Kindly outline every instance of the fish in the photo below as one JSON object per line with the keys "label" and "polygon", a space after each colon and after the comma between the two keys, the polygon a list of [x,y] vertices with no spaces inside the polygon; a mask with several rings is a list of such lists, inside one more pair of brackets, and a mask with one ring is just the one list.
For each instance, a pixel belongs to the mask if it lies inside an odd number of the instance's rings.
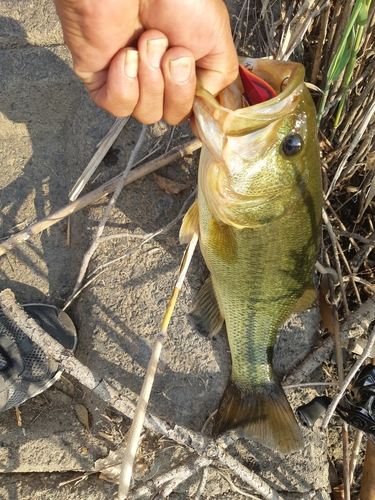
{"label": "fish", "polygon": [[[185,216],[180,229],[180,242],[187,243],[194,232],[199,233],[200,250],[211,274],[198,293],[193,312],[204,329],[212,335],[217,334],[225,321],[232,362],[231,374],[217,411],[212,431],[214,438],[229,430],[238,437],[246,437],[283,454],[298,451],[304,446],[302,432],[272,366],[273,351],[278,329],[292,313],[304,310],[314,303],[316,295],[313,279],[315,263],[320,245],[322,198],[322,182],[315,107],[309,91],[304,82],[304,68],[300,63],[262,59],[240,58],[241,76],[215,97],[198,83],[193,108],[197,130],[203,144],[198,171],[198,197]],[[254,75],[255,86],[265,87],[266,98],[250,97],[245,93]]]}

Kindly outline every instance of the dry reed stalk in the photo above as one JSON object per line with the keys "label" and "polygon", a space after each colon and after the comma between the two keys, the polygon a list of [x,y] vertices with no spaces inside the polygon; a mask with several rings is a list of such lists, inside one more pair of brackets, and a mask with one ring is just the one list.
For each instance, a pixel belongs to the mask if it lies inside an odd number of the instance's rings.
{"label": "dry reed stalk", "polygon": [[178,296],[190,265],[198,240],[198,235],[196,232],[192,237],[184,253],[181,264],[177,281],[166,309],[159,333],[155,341],[141,391],[131,427],[123,459],[119,481],[118,500],[124,500],[128,493],[130,486],[134,462],[138,446],[141,433],[143,429],[147,407],[161,353],[162,347]]}
{"label": "dry reed stalk", "polygon": [[110,130],[100,143],[96,152],[70,192],[69,197],[70,201],[75,201],[86,185],[89,179],[93,174],[105,156],[127,122],[130,117],[125,117],[127,118],[116,119]]}
{"label": "dry reed stalk", "polygon": [[374,442],[370,439],[368,439],[364,463],[363,468],[361,489],[360,492],[360,500],[375,500],[375,477],[374,473],[375,469],[375,446]]}
{"label": "dry reed stalk", "polygon": [[[0,244],[0,256],[11,250],[31,237],[59,222],[70,215],[95,202],[114,191],[120,180],[122,173],[115,177],[98,188],[76,200],[59,210],[32,224],[25,229],[11,236],[6,240]],[[130,172],[125,182],[125,186],[184,156],[192,153],[201,147],[201,143],[197,138],[173,149],[168,152],[138,168]]]}
{"label": "dry reed stalk", "polygon": [[73,298],[81,286],[90,261],[100,243],[100,238],[103,233],[106,224],[118,198],[124,186],[128,175],[135,162],[136,157],[139,152],[144,140],[146,136],[147,127],[144,124],[142,131],[134,148],[129,158],[127,166],[122,174],[111,198],[99,222],[97,230],[92,242],[89,248],[86,252],[82,260],[81,267],[74,287],[70,297],[69,297],[68,302]]}

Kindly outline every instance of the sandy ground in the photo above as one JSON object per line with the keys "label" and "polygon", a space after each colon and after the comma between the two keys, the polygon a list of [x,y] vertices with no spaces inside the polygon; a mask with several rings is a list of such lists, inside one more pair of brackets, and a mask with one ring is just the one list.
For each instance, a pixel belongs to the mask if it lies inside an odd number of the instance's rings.
{"label": "sandy ground", "polygon": [[[69,192],[113,122],[113,118],[93,105],[71,68],[70,55],[64,44],[52,0],[2,0],[0,5],[0,206],[3,238],[67,204]],[[71,377],[65,376],[47,391],[21,405],[22,427],[17,426],[14,409],[0,415],[0,497],[9,500],[46,498],[99,499],[111,498],[117,487],[93,474],[81,482],[64,483],[93,469],[96,461],[118,448],[131,422],[110,409]],[[183,250],[178,245],[178,223],[170,232],[147,243],[130,257],[114,264],[85,290],[68,310],[77,327],[79,340],[76,356],[97,375],[105,377],[117,390],[130,394],[139,393],[153,342],[172,288]],[[201,258],[197,252],[173,317],[154,388],[150,409],[159,416],[198,431],[217,406],[230,371],[230,358],[224,331],[212,341],[198,334],[188,314],[193,299],[208,273]],[[66,245],[66,220],[0,258],[0,288],[12,288],[20,303],[41,302],[63,306],[74,285],[83,255],[88,246],[107,202],[106,198],[72,217],[72,244]],[[325,438],[316,429],[304,429],[305,449],[285,458],[245,440],[238,441],[230,452],[289,498],[301,498],[303,492],[316,491],[315,498],[329,499],[328,467]],[[156,183],[151,174],[124,190],[107,226],[107,234],[122,232],[149,233],[173,220],[196,184],[198,154],[173,163],[159,172],[163,176],[187,185],[179,194],[166,193]],[[317,342],[317,312],[312,310],[288,323],[283,329],[275,360],[281,374],[288,372]],[[144,436],[135,476],[136,486],[167,470],[186,455],[186,449],[148,433]],[[131,120],[102,163],[88,191],[121,172],[140,132],[140,125]],[[139,242],[129,237],[100,245],[89,270],[122,254]],[[210,469],[206,488],[201,498],[242,498],[216,470]],[[161,138],[163,153],[170,136],[170,130],[164,123],[149,127],[143,155]],[[170,498],[192,499],[200,480],[199,473],[180,485]],[[293,406],[309,401],[316,391],[299,389],[287,392]],[[172,145],[183,144],[190,136],[189,127],[177,128]],[[84,405],[89,414],[89,428],[84,426],[77,415],[77,405]],[[240,2],[227,2],[233,18],[239,12]]]}

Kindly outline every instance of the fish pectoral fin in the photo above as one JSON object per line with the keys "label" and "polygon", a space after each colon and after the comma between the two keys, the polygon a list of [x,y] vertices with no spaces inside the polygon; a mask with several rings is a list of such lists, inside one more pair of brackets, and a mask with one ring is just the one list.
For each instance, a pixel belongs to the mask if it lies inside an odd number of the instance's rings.
{"label": "fish pectoral fin", "polygon": [[297,313],[305,310],[312,306],[312,305],[315,301],[317,298],[317,292],[312,282],[309,287],[305,290],[302,296],[297,301],[293,309],[293,313]]}
{"label": "fish pectoral fin", "polygon": [[231,263],[236,262],[238,257],[237,244],[233,232],[233,228],[228,225],[218,221],[212,217],[210,222],[209,231],[209,244],[215,254],[222,260],[226,262]]}
{"label": "fish pectoral fin", "polygon": [[220,404],[212,432],[215,437],[223,432],[231,430],[239,437],[247,437],[271,449],[284,453],[290,453],[300,450],[303,446],[303,436],[292,410],[282,389],[276,382],[269,382],[262,385],[252,387],[243,391],[230,379],[228,383]]}
{"label": "fish pectoral fin", "polygon": [[222,327],[224,320],[220,312],[217,300],[213,289],[211,276],[207,278],[207,279],[200,290],[194,302],[192,314],[196,319],[196,327],[203,333],[209,334],[211,336],[216,335]]}
{"label": "fish pectoral fin", "polygon": [[199,234],[199,217],[198,200],[196,199],[190,207],[183,219],[179,234],[179,238],[180,244],[188,244],[191,240],[194,234]]}

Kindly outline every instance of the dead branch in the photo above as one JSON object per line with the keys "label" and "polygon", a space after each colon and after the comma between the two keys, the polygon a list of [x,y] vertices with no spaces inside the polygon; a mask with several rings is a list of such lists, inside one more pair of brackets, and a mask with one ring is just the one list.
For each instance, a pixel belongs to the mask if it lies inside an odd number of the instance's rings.
{"label": "dead branch", "polygon": [[344,382],[340,388],[340,390],[337,394],[333,399],[327,410],[326,414],[323,420],[321,428],[325,430],[336,408],[344,394],[345,391],[354,377],[357,372],[365,360],[370,354],[373,346],[375,342],[375,327],[371,334],[366,347],[363,352],[354,365],[346,377]]}
{"label": "dead branch", "polygon": [[[130,233],[123,234],[123,238],[126,236],[144,240],[141,243],[131,248],[121,255],[100,265],[87,276],[87,280],[84,285],[75,292],[65,304],[62,309],[66,310],[82,291],[104,272],[108,267],[121,260],[131,255],[142,248],[143,245],[155,237],[166,233],[175,226],[175,225],[184,215],[186,211],[186,207],[190,204],[192,198],[196,197],[196,188],[185,201],[177,217],[175,218],[165,226],[154,232],[141,235]],[[100,239],[100,243],[111,239],[111,234],[107,237],[103,237]],[[114,237],[119,237],[122,235],[114,235]]]}
{"label": "dead branch", "polygon": [[349,315],[349,308],[347,302],[342,276],[342,272],[338,252],[337,241],[327,214],[324,207],[322,212],[323,220],[331,240],[336,267],[336,271],[338,276],[341,294],[341,299],[342,299],[346,315]]}
{"label": "dead branch", "polygon": [[[45,332],[33,319],[29,318],[25,312],[17,303],[12,290],[6,289],[0,293],[0,306],[7,317],[19,326],[26,335],[44,350],[45,354],[50,358],[61,364],[61,367],[86,387],[91,390],[104,401],[121,413],[129,418],[133,418],[135,406],[131,400],[120,394],[103,379],[96,376],[84,365],[75,358],[73,352],[65,349]],[[159,433],[180,444],[194,450],[201,457],[225,466],[267,500],[283,500],[281,496],[264,481],[230,455],[214,440],[176,424],[167,422],[154,415],[147,413],[145,419],[145,427],[154,432]]]}
{"label": "dead branch", "polygon": [[209,467],[207,466],[203,468],[202,472],[202,476],[197,490],[195,495],[194,500],[200,500],[201,496],[202,495],[206,485],[208,476]]}
{"label": "dead branch", "polygon": [[[156,499],[168,498],[168,496],[179,484],[183,482],[200,469],[210,465],[211,461],[205,458],[199,457],[192,455],[185,460],[185,463],[178,466],[157,478],[150,481],[136,490],[136,491],[126,497],[130,500],[135,500],[146,495]],[[159,492],[159,496],[152,496]]]}
{"label": "dead branch", "polygon": [[[349,338],[359,337],[367,333],[371,323],[375,320],[375,296],[372,296],[345,320],[341,327],[341,346]],[[331,356],[334,349],[334,340],[331,335],[323,342],[321,346],[314,350],[291,374],[287,376],[284,382],[287,385],[297,384],[301,382]]]}
{"label": "dead branch", "polygon": [[360,454],[360,450],[363,437],[364,434],[361,430],[357,429],[356,431],[352,449],[350,461],[350,465],[349,476],[350,484],[352,484],[354,479],[354,474],[355,470]]}
{"label": "dead branch", "polygon": [[[50,227],[70,215],[95,202],[104,196],[114,191],[122,175],[121,173],[98,188],[42,219],[30,225],[23,230],[11,236],[6,240],[0,244],[0,256],[6,253],[35,235]],[[149,162],[130,172],[125,182],[125,186],[164,166],[184,156],[192,153],[201,147],[201,143],[197,138],[183,145],[176,147],[155,160]]]}
{"label": "dead branch", "polygon": [[99,222],[97,230],[93,240],[89,248],[84,255],[79,273],[73,290],[71,296],[72,298],[76,293],[79,288],[80,288],[88,267],[91,258],[100,244],[100,238],[103,233],[106,224],[117,200],[125,184],[126,179],[135,161],[135,159],[142,145],[146,135],[147,127],[143,124],[142,131],[134,148],[131,154],[126,168],[122,174],[114,192]]}
{"label": "dead branch", "polygon": [[228,482],[233,492],[239,493],[243,496],[247,498],[251,498],[253,500],[257,500],[257,497],[249,493],[242,490],[234,484],[234,483],[228,475],[222,471],[218,471],[221,476]]}

